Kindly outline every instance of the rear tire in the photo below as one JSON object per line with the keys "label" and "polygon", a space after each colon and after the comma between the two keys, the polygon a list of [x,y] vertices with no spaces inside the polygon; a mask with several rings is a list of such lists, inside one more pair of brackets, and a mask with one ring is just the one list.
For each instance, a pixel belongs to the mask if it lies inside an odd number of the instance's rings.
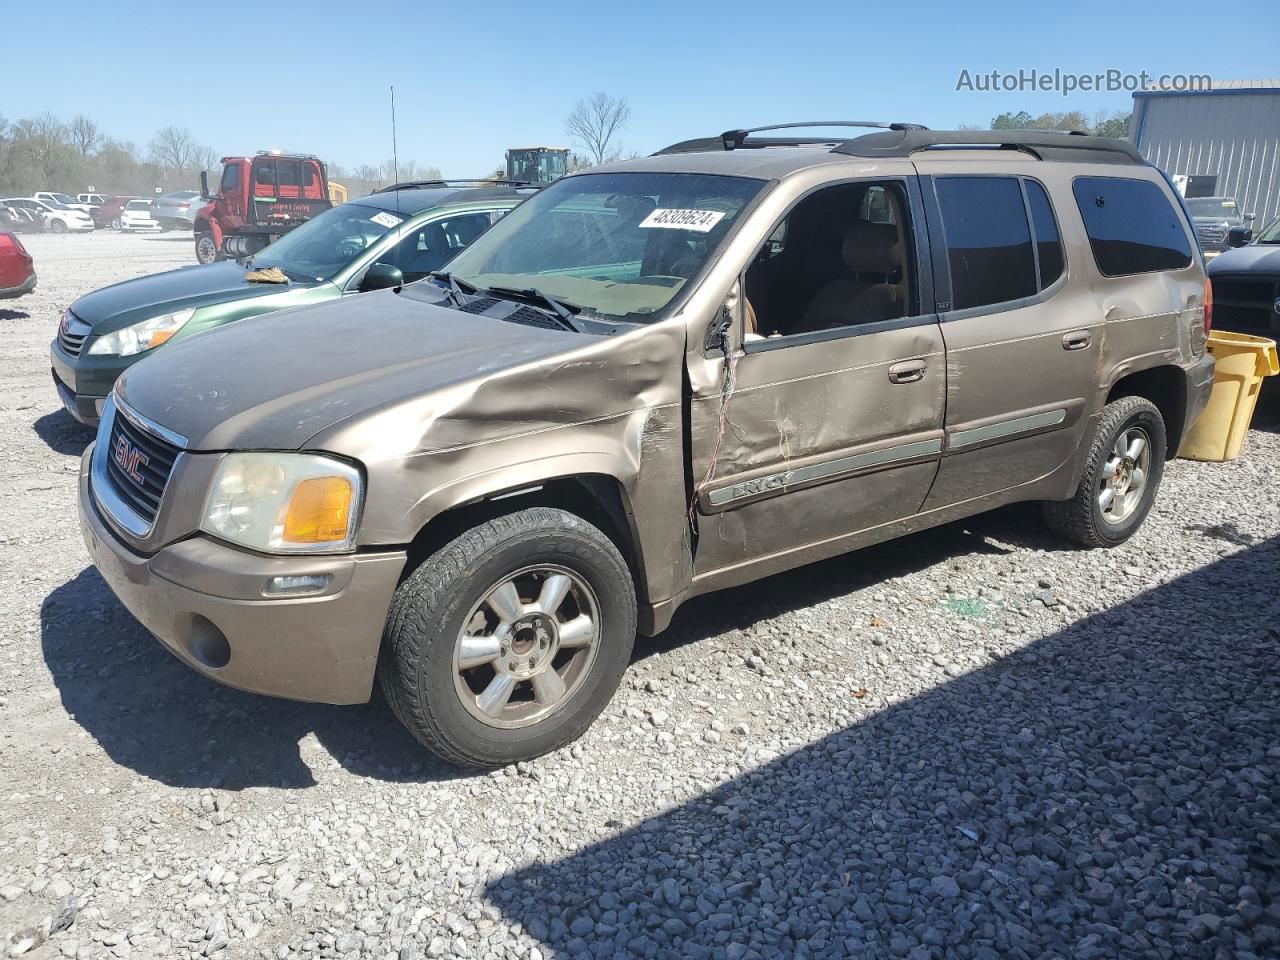
{"label": "rear tire", "polygon": [[546,754],[580,737],[608,704],[628,665],[636,629],[636,597],[630,569],[607,535],[575,514],[537,506],[482,523],[435,551],[400,585],[390,608],[378,672],[380,684],[395,715],[423,745],[451,763],[480,767],[498,767]]}
{"label": "rear tire", "polygon": [[195,251],[197,261],[202,264],[212,263],[220,259],[216,243],[211,232],[198,230],[195,234]]}
{"label": "rear tire", "polygon": [[1161,482],[1166,453],[1166,428],[1158,408],[1144,397],[1132,396],[1110,402],[1103,410],[1087,454],[1085,468],[1077,491],[1069,501],[1044,503],[1044,514],[1047,526],[1066,540],[1085,547],[1115,547],[1129,539],[1140,527],[1150,510]]}

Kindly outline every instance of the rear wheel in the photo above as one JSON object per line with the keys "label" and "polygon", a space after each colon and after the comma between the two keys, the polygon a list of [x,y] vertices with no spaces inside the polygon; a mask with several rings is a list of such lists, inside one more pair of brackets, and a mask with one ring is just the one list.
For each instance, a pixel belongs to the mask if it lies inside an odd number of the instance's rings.
{"label": "rear wheel", "polygon": [[1135,533],[1147,516],[1159,487],[1166,455],[1166,433],[1163,419],[1158,409],[1147,399],[1134,396],[1112,401],[1104,409],[1088,453],[1084,472],[1077,492],[1070,501],[1045,503],[1045,518],[1051,529],[1075,543],[1089,547],[1112,547],[1124,542]]}
{"label": "rear wheel", "polygon": [[215,262],[219,257],[216,243],[211,232],[199,231],[195,233],[195,250],[198,263],[207,264]]}
{"label": "rear wheel", "polygon": [[420,742],[447,760],[464,765],[492,767],[530,759],[563,746],[585,732],[611,698],[627,666],[636,630],[636,599],[631,574],[616,546],[597,528],[567,511],[536,507],[491,520],[463,534],[426,559],[398,589],[386,625],[378,679],[394,712]]}

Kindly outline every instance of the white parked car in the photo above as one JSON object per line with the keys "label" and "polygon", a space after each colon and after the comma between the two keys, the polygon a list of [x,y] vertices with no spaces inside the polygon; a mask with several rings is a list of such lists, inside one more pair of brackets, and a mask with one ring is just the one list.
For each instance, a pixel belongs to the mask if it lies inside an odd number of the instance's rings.
{"label": "white parked car", "polygon": [[119,228],[121,232],[139,232],[143,231],[156,232],[160,231],[160,225],[152,213],[152,200],[135,199],[128,202],[121,212],[119,219]]}
{"label": "white parked car", "polygon": [[54,192],[38,192],[34,194],[34,198],[50,205],[60,204],[69,208],[81,210],[87,213],[91,212],[92,204],[80,199],[75,199],[64,193]]}
{"label": "white parked car", "polygon": [[83,210],[74,209],[56,201],[52,202],[30,197],[0,199],[0,204],[12,207],[19,207],[30,211],[42,219],[45,231],[56,233],[91,231],[95,228],[91,215]]}

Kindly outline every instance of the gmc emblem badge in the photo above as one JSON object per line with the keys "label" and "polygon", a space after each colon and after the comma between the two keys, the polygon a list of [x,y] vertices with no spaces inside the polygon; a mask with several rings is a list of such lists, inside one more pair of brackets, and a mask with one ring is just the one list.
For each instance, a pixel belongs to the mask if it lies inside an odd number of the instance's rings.
{"label": "gmc emblem badge", "polygon": [[141,487],[145,487],[145,479],[140,469],[149,463],[149,457],[136,447],[122,433],[117,435],[112,452],[112,457],[117,466]]}

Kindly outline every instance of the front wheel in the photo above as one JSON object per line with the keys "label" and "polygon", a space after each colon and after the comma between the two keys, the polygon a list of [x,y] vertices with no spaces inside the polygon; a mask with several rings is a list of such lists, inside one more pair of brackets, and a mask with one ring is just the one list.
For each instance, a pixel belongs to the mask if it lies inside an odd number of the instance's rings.
{"label": "front wheel", "polygon": [[65,222],[61,220],[56,219],[51,221],[49,228],[52,233],[59,234],[63,234],[67,232],[67,226]]}
{"label": "front wheel", "polygon": [[210,264],[219,259],[218,252],[212,233],[205,231],[195,233],[195,251],[198,262],[202,264]]}
{"label": "front wheel", "polygon": [[1145,398],[1132,396],[1113,401],[1104,408],[1088,453],[1080,486],[1071,500],[1045,503],[1045,517],[1050,528],[1068,540],[1086,547],[1114,547],[1129,539],[1141,525],[1150,510],[1161,482],[1166,453],[1166,428],[1158,408]]}
{"label": "front wheel", "polygon": [[445,759],[465,766],[494,767],[534,758],[563,746],[583,734],[611,699],[629,662],[636,629],[636,598],[630,570],[615,545],[604,533],[575,514],[537,506],[485,522],[469,530],[428,557],[398,588],[387,620],[378,680],[395,714],[420,742]]}

